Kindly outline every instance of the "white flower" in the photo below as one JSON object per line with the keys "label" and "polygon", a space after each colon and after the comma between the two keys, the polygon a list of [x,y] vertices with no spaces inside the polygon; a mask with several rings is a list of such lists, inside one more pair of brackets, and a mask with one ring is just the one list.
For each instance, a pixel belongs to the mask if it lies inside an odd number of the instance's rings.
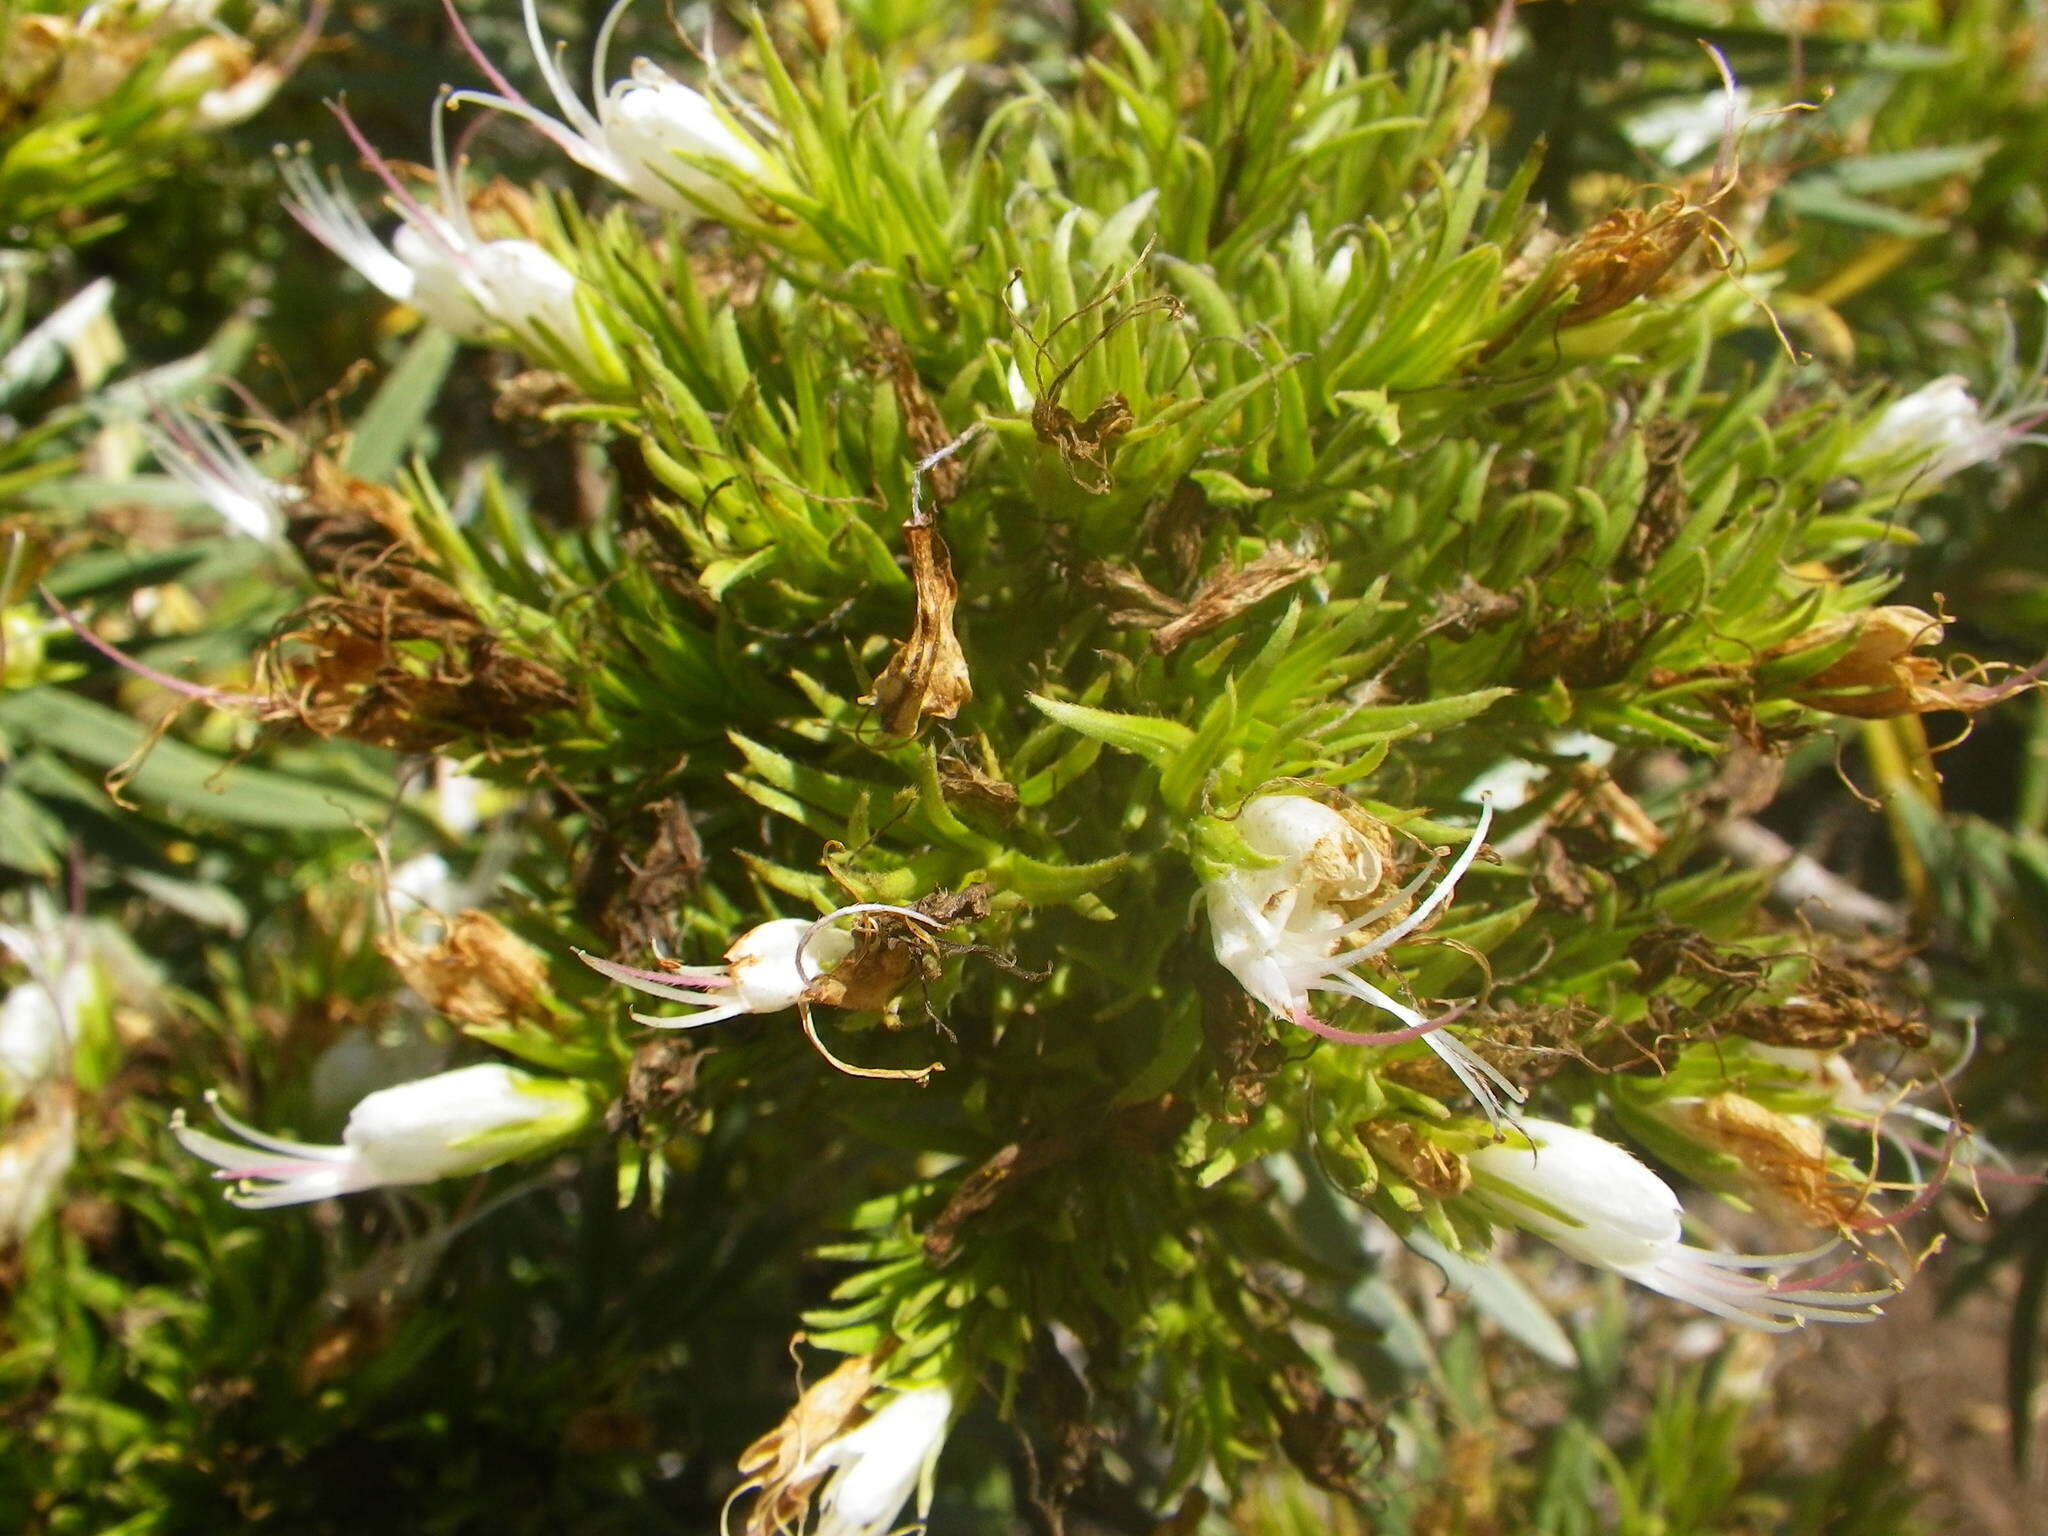
{"label": "white flower", "polygon": [[0,949],[12,953],[28,971],[28,977],[10,989],[0,1004],[0,1119],[23,1098],[44,1085],[68,1079],[72,1049],[78,1038],[86,1009],[106,1000],[108,991],[83,923],[58,913],[47,901],[36,899],[25,926],[0,925]]}
{"label": "white flower", "polygon": [[378,240],[333,173],[323,178],[304,153],[279,152],[280,169],[289,193],[283,204],[295,220],[387,297],[418,309],[427,319],[465,340],[486,341],[503,331],[524,347],[592,372],[602,369],[582,315],[583,285],[559,260],[531,240],[485,237],[475,226],[458,172],[449,160],[441,110],[432,119],[432,146],[437,188],[436,207],[416,199],[342,109],[335,112],[355,147],[383,183],[402,222],[388,245]]}
{"label": "white flower", "polygon": [[1613,1271],[1645,1287],[1747,1327],[1780,1332],[1811,1322],[1868,1321],[1883,1293],[1826,1291],[1751,1273],[1793,1268],[1828,1251],[1826,1247],[1799,1254],[1747,1257],[1703,1249],[1682,1242],[1682,1205],[1670,1187],[1626,1150],[1595,1135],[1565,1124],[1531,1119],[1516,1126],[1530,1144],[1492,1144],[1466,1156],[1474,1181],[1469,1195],[1493,1217],[1535,1233],[1583,1263]]}
{"label": "white flower", "polygon": [[1733,123],[1739,123],[1750,115],[1753,99],[1750,90],[1738,86],[1734,91],[1721,88],[1699,98],[1666,103],[1637,115],[1623,126],[1630,142],[1675,168],[1688,165],[1719,144]]}
{"label": "white flower", "polygon": [[1911,463],[1919,476],[1933,484],[1995,457],[2013,440],[2010,424],[1988,419],[1961,376],[1946,375],[1893,402],[1865,429],[1843,460],[1843,468],[1853,474],[1899,462]]}
{"label": "white flower", "polygon": [[21,1241],[52,1210],[76,1155],[76,1110],[69,1086],[56,1086],[37,1096],[35,1113],[18,1116],[0,1143],[0,1246]]}
{"label": "white flower", "polygon": [[953,1407],[952,1393],[942,1385],[901,1392],[857,1427],[833,1438],[798,1466],[790,1481],[799,1485],[829,1473],[829,1479],[815,1496],[817,1519],[812,1536],[887,1536],[907,1501],[917,1494],[919,1519],[929,1512],[932,1471],[943,1446]]}
{"label": "white flower", "polygon": [[0,1002],[0,1112],[17,1101],[35,1087],[62,1075],[68,1062],[70,1039],[66,1008],[40,980],[30,979],[11,988]]}
{"label": "white flower", "polygon": [[731,187],[698,161],[718,162],[755,181],[767,174],[761,151],[722,107],[644,58],[634,60],[628,78],[606,85],[609,45],[629,0],[617,0],[598,31],[593,55],[591,95],[595,110],[583,100],[563,69],[559,47],[551,50],[542,31],[535,0],[524,0],[525,25],[537,62],[562,117],[558,119],[535,106],[513,87],[474,43],[451,0],[443,3],[462,43],[495,88],[493,92],[463,91],[452,100],[488,105],[529,122],[578,163],[652,206],[681,213],[703,205],[732,216],[745,208]]}
{"label": "white flower", "polygon": [[76,346],[92,328],[104,322],[116,290],[111,279],[99,278],[88,284],[42,320],[0,356],[0,405],[25,389],[43,383],[61,364],[66,352]]}
{"label": "white flower", "polygon": [[351,1111],[339,1145],[318,1145],[267,1135],[229,1115],[208,1095],[215,1113],[247,1146],[189,1128],[180,1112],[173,1115],[172,1133],[187,1151],[214,1165],[221,1180],[256,1185],[230,1194],[231,1201],[247,1209],[268,1209],[379,1187],[414,1185],[477,1172],[513,1158],[544,1150],[580,1130],[591,1109],[585,1092],[569,1082],[540,1078],[494,1063],[459,1069],[368,1094]]}
{"label": "white flower", "polygon": [[935,921],[914,909],[875,903],[861,903],[836,910],[819,919],[790,918],[769,920],[744,932],[726,951],[723,965],[680,966],[656,970],[633,968],[576,950],[583,962],[606,977],[649,995],[690,1004],[695,1011],[677,1018],[633,1014],[639,1022],[665,1028],[696,1028],[744,1015],[781,1012],[803,1001],[813,982],[853,952],[854,935],[833,925],[841,918],[864,913],[888,913],[931,927]]}
{"label": "white flower", "polygon": [[[1360,977],[1355,971],[1414,932],[1453,897],[1457,883],[1476,858],[1491,823],[1492,807],[1484,805],[1472,838],[1433,891],[1414,902],[1436,868],[1434,862],[1404,888],[1358,916],[1346,914],[1380,888],[1383,862],[1363,834],[1339,813],[1305,796],[1261,796],[1248,802],[1234,827],[1251,851],[1274,861],[1267,867],[1230,869],[1205,881],[1204,894],[1215,956],[1255,1000],[1277,1016],[1341,1044],[1385,1045],[1423,1039],[1496,1122],[1501,1115],[1496,1089],[1519,1102],[1522,1093],[1489,1064],[1443,1030],[1456,1011],[1429,1019]],[[1365,1035],[1333,1028],[1316,1019],[1310,1008],[1310,994],[1320,992],[1361,1000],[1402,1022],[1399,1030]],[[1343,948],[1346,938],[1387,919],[1412,900],[1408,913],[1357,947]]]}
{"label": "white flower", "polygon": [[[1939,1186],[1950,1163],[1992,1181],[2027,1178],[2015,1171],[2012,1157],[1994,1143],[1967,1128],[1957,1117],[1912,1101],[1913,1095],[1931,1088],[1945,1089],[1975,1055],[1976,1033],[1972,1024],[1957,1057],[1930,1082],[1878,1089],[1865,1086],[1845,1057],[1833,1052],[1749,1043],[1748,1052],[1806,1077],[1811,1087],[1826,1094],[1828,1116],[1883,1136],[1906,1161],[1908,1179],[1925,1190]],[[1932,1178],[1923,1177],[1921,1158],[1935,1158],[1940,1166]],[[1788,1001],[1788,1008],[1807,1006],[1807,1000],[1796,997]],[[1908,1208],[1917,1211],[1921,1201],[1915,1200]],[[1890,1224],[1899,1218],[1889,1217],[1879,1224]],[[1931,1131],[1938,1141],[1926,1139]]]}
{"label": "white flower", "polygon": [[141,429],[158,463],[202,498],[232,529],[254,539],[272,540],[281,534],[285,509],[299,498],[298,490],[264,475],[235,440],[215,421],[205,420],[179,407],[159,405]]}

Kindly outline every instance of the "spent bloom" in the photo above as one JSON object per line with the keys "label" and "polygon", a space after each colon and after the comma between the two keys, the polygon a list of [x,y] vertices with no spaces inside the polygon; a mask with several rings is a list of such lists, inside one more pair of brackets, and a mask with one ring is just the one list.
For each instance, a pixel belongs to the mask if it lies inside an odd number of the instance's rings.
{"label": "spent bloom", "polygon": [[586,372],[603,371],[584,314],[584,286],[561,262],[535,242],[521,238],[488,238],[477,226],[446,145],[442,112],[434,112],[432,134],[436,197],[432,207],[416,198],[343,110],[336,115],[363,158],[384,185],[401,222],[388,245],[377,238],[334,174],[322,177],[304,153],[280,152],[280,169],[289,193],[283,206],[304,228],[390,299],[413,306],[429,320],[465,340],[485,341],[507,333],[523,347],[556,357]]}
{"label": "spent bloom", "polygon": [[1827,1248],[1791,1255],[1739,1256],[1692,1246],[1682,1242],[1682,1207],[1673,1189],[1626,1150],[1591,1133],[1556,1122],[1528,1119],[1517,1126],[1526,1142],[1489,1144],[1468,1155],[1472,1198],[1493,1218],[1528,1230],[1583,1263],[1610,1270],[1645,1287],[1741,1325],[1766,1331],[1785,1331],[1812,1322],[1866,1321],[1874,1317],[1882,1293],[1829,1291],[1810,1287],[1822,1282],[1781,1281],[1768,1272],[1783,1271],[1820,1256]]}
{"label": "spent bloom", "polygon": [[[1501,1112],[1496,1090],[1519,1102],[1521,1091],[1456,1038],[1442,1031],[1456,1011],[1430,1019],[1359,976],[1358,969],[1408,937],[1447,904],[1484,843],[1493,814],[1483,805],[1474,835],[1433,890],[1421,895],[1436,867],[1434,862],[1394,895],[1368,906],[1384,880],[1384,860],[1369,838],[1340,812],[1307,797],[1269,794],[1249,801],[1234,826],[1250,851],[1272,862],[1260,868],[1229,868],[1205,880],[1203,891],[1216,958],[1256,1001],[1278,1017],[1340,1044],[1387,1045],[1420,1038],[1497,1121]],[[1315,1017],[1309,1002],[1315,992],[1362,1001],[1400,1021],[1401,1029],[1364,1035],[1333,1028]],[[1347,943],[1379,924],[1387,925],[1347,948]]]}
{"label": "spent bloom", "polygon": [[526,29],[537,62],[561,115],[553,117],[523,96],[485,56],[469,34],[451,0],[443,1],[460,41],[495,88],[494,92],[462,91],[452,101],[486,104],[530,123],[578,163],[652,206],[677,213],[703,206],[728,215],[744,210],[734,190],[702,162],[719,163],[751,181],[768,174],[762,153],[729,113],[707,96],[678,81],[646,58],[635,59],[627,78],[607,84],[609,48],[617,26],[630,0],[617,0],[600,27],[594,46],[590,104],[584,101],[563,67],[560,45],[550,48],[542,30],[535,0],[524,0]]}
{"label": "spent bloom", "polygon": [[827,1478],[814,1497],[814,1536],[888,1536],[906,1503],[916,1494],[920,1520],[929,1510],[932,1472],[942,1448],[953,1408],[953,1394],[943,1385],[898,1392],[885,1405],[854,1428],[832,1438],[798,1466],[791,1480],[798,1485]]}
{"label": "spent bloom", "polygon": [[549,1148],[579,1131],[591,1114],[588,1095],[578,1086],[487,1062],[369,1093],[351,1111],[339,1145],[320,1145],[267,1135],[231,1116],[209,1095],[215,1114],[243,1141],[236,1143],[189,1127],[180,1112],[173,1115],[172,1132],[184,1149],[215,1166],[217,1178],[243,1187],[229,1194],[234,1203],[248,1209],[270,1209],[373,1188],[421,1184],[472,1173]]}

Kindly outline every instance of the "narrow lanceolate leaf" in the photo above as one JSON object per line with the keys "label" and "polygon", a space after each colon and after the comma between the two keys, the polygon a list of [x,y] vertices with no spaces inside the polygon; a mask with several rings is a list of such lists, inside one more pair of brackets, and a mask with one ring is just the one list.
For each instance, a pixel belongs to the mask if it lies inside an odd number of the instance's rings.
{"label": "narrow lanceolate leaf", "polygon": [[1028,696],[1035,707],[1058,723],[1086,737],[1140,756],[1164,770],[1193,744],[1196,733],[1184,724],[1159,718],[1124,714],[1032,694]]}
{"label": "narrow lanceolate leaf", "polygon": [[[263,769],[237,765],[171,738],[153,744],[123,788],[124,796],[134,801],[242,826],[294,831],[348,831],[386,818],[392,803],[351,786],[311,782]],[[46,688],[0,698],[0,729],[107,771],[126,763],[148,744],[148,731],[129,718],[70,692]]]}

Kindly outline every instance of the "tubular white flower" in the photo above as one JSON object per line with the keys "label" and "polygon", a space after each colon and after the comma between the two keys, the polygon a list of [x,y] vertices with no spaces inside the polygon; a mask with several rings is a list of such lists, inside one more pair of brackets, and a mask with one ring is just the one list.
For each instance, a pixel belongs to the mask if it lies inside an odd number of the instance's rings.
{"label": "tubular white flower", "polygon": [[1791,1270],[1830,1251],[1832,1244],[1797,1254],[1738,1256],[1696,1247],[1682,1242],[1682,1205],[1672,1189],[1628,1151],[1593,1134],[1560,1123],[1530,1119],[1517,1125],[1530,1145],[1493,1144],[1466,1155],[1474,1181],[1469,1196],[1494,1218],[1530,1231],[1581,1262],[1612,1271],[1640,1285],[1743,1326],[1768,1331],[1785,1331],[1812,1322],[1853,1322],[1873,1319],[1884,1293],[1828,1291],[1754,1272]]}
{"label": "tubular white flower", "polygon": [[418,309],[429,320],[465,340],[486,341],[504,331],[521,344],[594,371],[598,368],[580,314],[581,283],[559,260],[531,240],[483,237],[472,219],[458,168],[449,160],[442,109],[437,106],[432,119],[432,150],[437,188],[436,207],[416,199],[342,109],[335,112],[349,138],[384,185],[401,223],[388,246],[378,240],[332,173],[323,180],[303,152],[280,154],[281,171],[290,192],[283,206],[304,228],[388,297]]}
{"label": "tubular white flower", "polygon": [[67,1067],[71,1038],[65,997],[35,978],[12,987],[0,1003],[0,1116],[33,1088],[61,1076]]}
{"label": "tubular white flower", "polygon": [[888,913],[931,927],[935,921],[914,909],[872,902],[841,908],[816,920],[797,918],[774,919],[747,930],[726,950],[723,965],[650,970],[622,965],[578,950],[578,958],[602,975],[648,995],[692,1005],[693,1011],[677,1018],[633,1014],[638,1022],[664,1028],[695,1028],[746,1015],[779,1012],[798,1005],[820,973],[828,972],[853,951],[854,935],[833,925],[841,918],[866,913]]}
{"label": "tubular white flower", "polygon": [[[1387,1045],[1420,1038],[1439,1057],[1495,1123],[1502,1117],[1497,1091],[1519,1103],[1522,1091],[1444,1029],[1456,1011],[1430,1019],[1358,976],[1357,969],[1405,939],[1447,903],[1484,843],[1493,813],[1484,804],[1472,838],[1434,889],[1415,901],[1435,871],[1434,862],[1399,892],[1359,916],[1346,917],[1341,905],[1355,905],[1378,889],[1383,877],[1382,861],[1364,837],[1340,813],[1304,796],[1261,796],[1247,803],[1235,827],[1250,850],[1274,861],[1269,867],[1229,870],[1205,881],[1204,894],[1215,956],[1255,1000],[1275,1015],[1340,1044]],[[1400,1021],[1402,1029],[1369,1035],[1334,1029],[1318,1020],[1310,1009],[1310,994],[1320,992],[1360,1000]],[[1413,900],[1408,913],[1357,947],[1343,948],[1346,938],[1387,918]]]}
{"label": "tubular white flower", "polygon": [[190,1128],[179,1111],[172,1118],[172,1132],[185,1150],[214,1165],[221,1181],[252,1186],[229,1193],[233,1203],[248,1209],[270,1209],[378,1187],[416,1185],[481,1171],[504,1161],[541,1151],[576,1133],[590,1116],[589,1099],[579,1087],[490,1063],[450,1071],[368,1094],[352,1110],[339,1145],[320,1145],[267,1135],[226,1113],[209,1093],[209,1105],[243,1145]]}
{"label": "tubular white flower", "polygon": [[1750,1043],[1749,1052],[1808,1077],[1813,1087],[1828,1096],[1827,1116],[1883,1136],[1905,1160],[1912,1183],[1924,1183],[1922,1158],[1933,1158],[1993,1179],[2016,1177],[2013,1159],[2000,1147],[1967,1127],[1958,1117],[1913,1101],[1916,1094],[1932,1089],[1946,1089],[1975,1055],[1976,1031],[1970,1026],[1957,1057],[1929,1082],[1878,1090],[1864,1084],[1848,1061],[1839,1053]]}
{"label": "tubular white flower", "polygon": [[265,476],[221,425],[174,406],[160,405],[141,429],[159,464],[198,494],[232,529],[252,538],[271,540],[281,534],[285,509],[299,496],[296,489]]}
{"label": "tubular white flower", "polygon": [[1945,375],[1890,403],[1859,437],[1843,461],[1843,467],[1855,473],[1902,461],[1912,463],[1919,475],[1934,483],[1998,456],[2011,440],[2009,426],[1988,418],[1960,375]]}
{"label": "tubular white flower", "polygon": [[929,1512],[932,1470],[942,1449],[953,1408],[953,1393],[942,1385],[901,1392],[857,1427],[833,1438],[798,1466],[790,1481],[799,1485],[824,1475],[830,1478],[815,1496],[816,1523],[812,1536],[887,1536],[903,1508],[916,1494],[920,1520]]}
{"label": "tubular white flower", "polygon": [[595,110],[585,102],[563,68],[560,45],[550,48],[541,27],[535,0],[523,0],[526,29],[537,62],[562,117],[552,117],[519,93],[478,48],[451,0],[443,4],[462,44],[496,89],[458,92],[452,101],[484,104],[528,122],[578,163],[652,206],[679,213],[701,206],[732,216],[745,206],[730,186],[695,161],[718,161],[751,180],[766,174],[766,161],[757,146],[713,100],[677,80],[646,58],[635,59],[627,78],[606,85],[610,44],[629,0],[616,0],[595,39],[590,87]]}

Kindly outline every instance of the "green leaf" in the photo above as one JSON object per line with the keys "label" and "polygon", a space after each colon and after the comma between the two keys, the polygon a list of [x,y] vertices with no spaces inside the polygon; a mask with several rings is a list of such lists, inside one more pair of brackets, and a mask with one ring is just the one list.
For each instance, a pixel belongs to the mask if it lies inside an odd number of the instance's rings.
{"label": "green leaf", "polygon": [[[243,826],[293,831],[343,831],[357,826],[381,825],[392,814],[390,800],[343,787],[311,783],[262,769],[239,766],[169,737],[155,744],[123,791],[132,799]],[[72,693],[53,688],[37,688],[0,698],[0,728],[50,749],[73,756],[102,769],[111,769],[127,761],[147,739],[144,728],[124,715]]]}
{"label": "green leaf", "polygon": [[347,472],[367,481],[388,481],[402,463],[425,424],[438,397],[459,345],[451,334],[431,326],[420,333],[360,417],[342,465]]}
{"label": "green leaf", "polygon": [[1548,1363],[1568,1371],[1579,1364],[1576,1350],[1558,1322],[1509,1267],[1489,1262],[1477,1262],[1449,1248],[1418,1225],[1401,1235],[1409,1248],[1441,1269],[1448,1284],[1507,1333]]}
{"label": "green leaf", "polygon": [[1164,719],[1124,714],[1051,699],[1039,694],[1027,694],[1031,703],[1054,721],[1082,735],[1142,757],[1163,769],[1192,746],[1196,734],[1186,725]]}

